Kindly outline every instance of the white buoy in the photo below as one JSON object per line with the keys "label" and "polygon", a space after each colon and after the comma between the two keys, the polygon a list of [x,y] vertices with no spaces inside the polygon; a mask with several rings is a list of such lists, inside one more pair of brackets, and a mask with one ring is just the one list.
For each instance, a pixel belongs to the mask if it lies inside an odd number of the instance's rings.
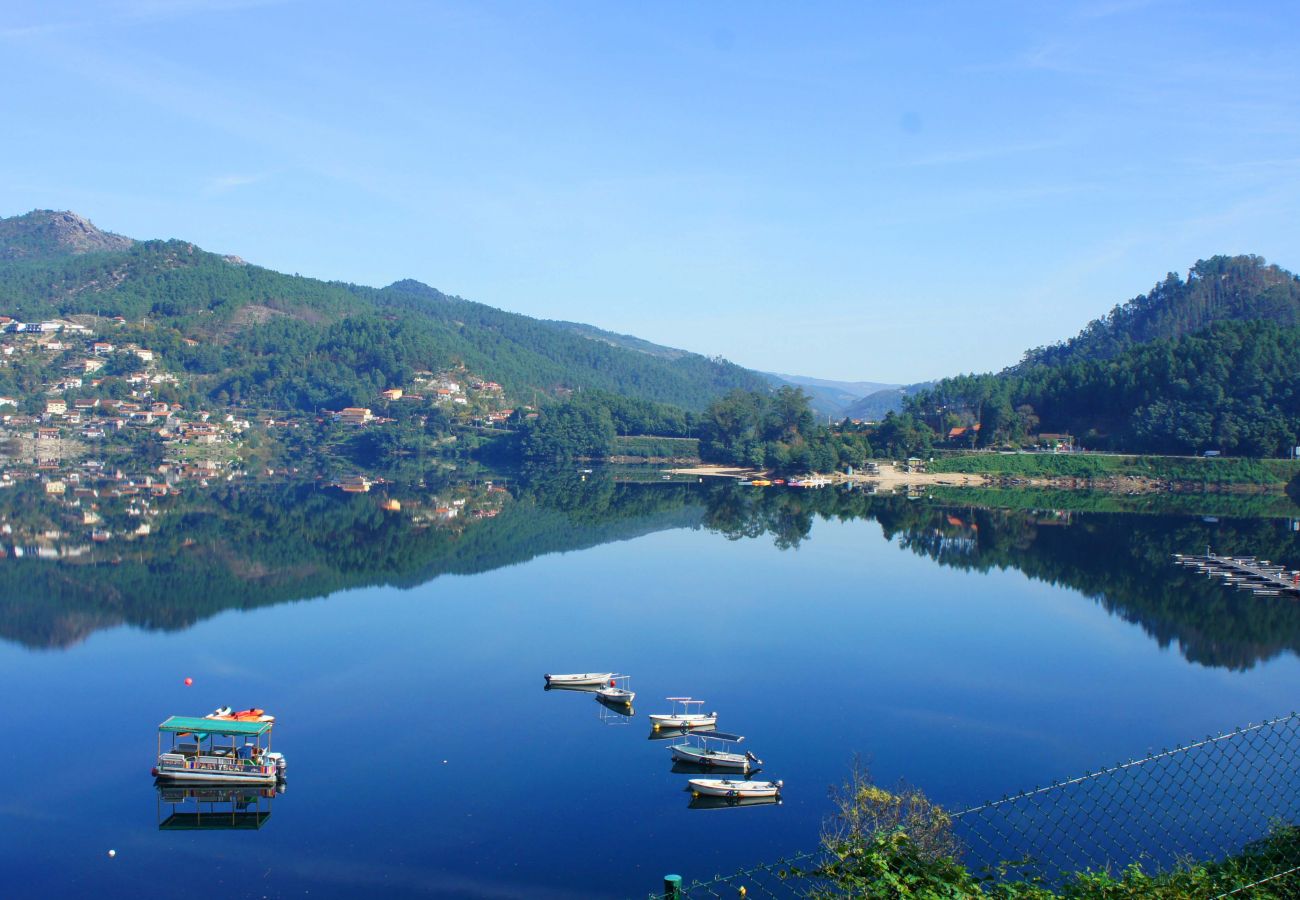
{"label": "white buoy", "polygon": [[116,856],[116,850],[111,848],[108,852],[108,857],[112,858]]}

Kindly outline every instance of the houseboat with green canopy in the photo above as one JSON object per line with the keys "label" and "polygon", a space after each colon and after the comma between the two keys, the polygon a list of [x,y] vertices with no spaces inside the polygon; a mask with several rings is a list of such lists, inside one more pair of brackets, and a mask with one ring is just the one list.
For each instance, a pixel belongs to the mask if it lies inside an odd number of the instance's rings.
{"label": "houseboat with green canopy", "polygon": [[[158,726],[158,757],[152,774],[162,781],[183,782],[216,782],[230,784],[274,785],[285,777],[286,762],[282,754],[271,751],[271,733],[275,722],[260,721],[221,720],[199,717],[172,716]],[[164,735],[170,737],[170,747],[164,751]]]}

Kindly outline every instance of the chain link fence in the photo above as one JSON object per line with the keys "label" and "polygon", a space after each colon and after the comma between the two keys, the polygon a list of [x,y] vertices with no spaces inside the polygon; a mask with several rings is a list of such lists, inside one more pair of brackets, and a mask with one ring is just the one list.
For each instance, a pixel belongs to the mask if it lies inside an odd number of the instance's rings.
{"label": "chain link fence", "polygon": [[[1078,872],[1119,872],[1136,863],[1146,874],[1184,870],[1193,863],[1232,860],[1202,880],[1200,898],[1240,896],[1300,897],[1300,765],[1300,715],[1293,713],[1051,784],[950,814],[961,850],[960,861],[986,885],[1009,881],[1029,882],[1051,889]],[[683,885],[678,896],[693,900],[729,897],[779,898],[835,895],[838,867],[845,861],[818,849],[727,875]]]}

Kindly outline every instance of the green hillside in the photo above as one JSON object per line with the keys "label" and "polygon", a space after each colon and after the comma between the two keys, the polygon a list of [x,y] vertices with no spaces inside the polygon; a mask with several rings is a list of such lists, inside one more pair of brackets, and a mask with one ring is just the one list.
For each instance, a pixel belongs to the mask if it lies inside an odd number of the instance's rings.
{"label": "green hillside", "polygon": [[164,354],[169,366],[189,374],[200,395],[300,411],[360,403],[387,387],[408,383],[412,371],[460,366],[499,383],[516,399],[540,402],[573,390],[598,389],[696,410],[732,388],[763,390],[766,382],[758,375],[726,361],[683,352],[677,359],[652,355],[584,336],[563,324],[538,320],[446,295],[419,282],[403,281],[382,289],[283,274],[174,240],[135,242],[102,232],[74,214],[40,211],[0,221],[0,312],[28,321],[80,315],[98,317],[97,324],[120,315],[134,330],[131,335]]}
{"label": "green hillside", "polygon": [[1300,279],[1253,256],[1215,257],[1195,264],[1185,281],[1172,274],[1150,292],[1119,306],[1067,342],[1027,352],[1021,364],[996,374],[961,376],[942,380],[909,401],[909,408],[943,436],[953,427],[979,422],[978,443],[985,446],[1031,442],[1037,432],[1070,433],[1089,448],[1187,454],[1209,450],[1250,456],[1283,455],[1300,440],[1300,393],[1296,389],[1296,374],[1300,369]]}
{"label": "green hillside", "polygon": [[1134,346],[1158,340],[1176,339],[1199,331],[1216,322],[1264,320],[1283,325],[1300,325],[1300,278],[1254,255],[1218,256],[1196,262],[1185,279],[1172,272],[1149,292],[1117,306],[1105,316],[1093,321],[1075,337],[1061,343],[1028,351],[1021,366],[1055,365],[1087,359],[1097,360],[1114,358]]}

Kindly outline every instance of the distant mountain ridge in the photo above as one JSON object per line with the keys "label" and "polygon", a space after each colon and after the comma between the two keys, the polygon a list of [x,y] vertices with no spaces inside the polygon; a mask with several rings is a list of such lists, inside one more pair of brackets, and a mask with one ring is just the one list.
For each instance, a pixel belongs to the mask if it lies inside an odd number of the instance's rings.
{"label": "distant mountain ridge", "polygon": [[891,412],[899,412],[903,410],[908,399],[933,386],[936,382],[924,382],[915,384],[890,387],[872,393],[860,398],[844,410],[844,415],[849,418],[865,421],[879,421]]}
{"label": "distant mountain ridge", "polygon": [[617,342],[595,327],[535,319],[452,296],[408,278],[383,289],[285,274],[209,252],[181,240],[139,241],[102,231],[74,212],[38,211],[0,220],[0,311],[30,319],[75,315],[120,316],[156,332],[147,339],[164,352],[163,359],[188,373],[211,396],[241,397],[278,408],[306,410],[363,404],[385,387],[404,385],[414,370],[460,365],[503,384],[513,398],[538,400],[590,388],[697,410],[731,389],[767,391],[766,381],[758,374],[727,361],[684,351],[646,353],[655,345],[622,335]]}

